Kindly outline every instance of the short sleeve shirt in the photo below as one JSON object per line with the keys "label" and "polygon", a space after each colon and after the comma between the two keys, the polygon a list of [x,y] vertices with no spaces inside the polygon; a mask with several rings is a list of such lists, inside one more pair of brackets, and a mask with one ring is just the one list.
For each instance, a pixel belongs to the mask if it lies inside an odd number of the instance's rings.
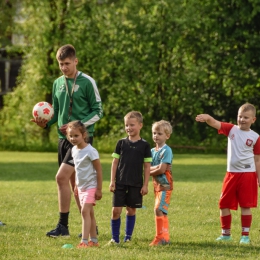
{"label": "short sleeve shirt", "polygon": [[256,171],[254,159],[254,154],[260,154],[260,142],[259,135],[251,129],[248,131],[241,130],[238,126],[233,124],[222,122],[221,127],[218,133],[226,135],[228,138],[227,172],[254,172]]}
{"label": "short sleeve shirt", "polygon": [[99,159],[99,155],[96,149],[91,146],[89,143],[85,148],[81,149],[77,149],[75,145],[72,149],[72,156],[74,161],[76,174],[76,182],[78,189],[83,190],[84,190],[97,187],[97,174],[95,169],[94,168],[92,161]]}
{"label": "short sleeve shirt", "polygon": [[151,162],[152,160],[150,146],[148,142],[141,138],[141,139],[135,142],[130,141],[128,137],[127,137],[118,141],[112,157],[119,159],[118,166],[116,172],[116,183],[126,185],[138,187],[142,187],[143,183],[143,167],[145,162]]}

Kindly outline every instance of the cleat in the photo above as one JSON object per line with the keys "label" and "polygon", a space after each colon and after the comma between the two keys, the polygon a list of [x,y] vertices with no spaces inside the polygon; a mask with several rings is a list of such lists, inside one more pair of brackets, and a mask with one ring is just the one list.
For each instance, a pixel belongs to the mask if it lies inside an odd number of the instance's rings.
{"label": "cleat", "polygon": [[228,242],[232,240],[232,237],[230,236],[224,236],[222,235],[220,236],[215,240],[218,241]]}
{"label": "cleat", "polygon": [[70,236],[69,231],[70,230],[61,224],[58,224],[55,229],[52,230],[46,233],[46,236],[52,237],[56,238],[55,237],[61,236],[64,237],[68,237]]}
{"label": "cleat", "polygon": [[153,246],[164,245],[166,244],[166,241],[162,238],[155,237],[153,241],[149,244],[149,246]]}
{"label": "cleat", "polygon": [[90,246],[86,244],[83,242],[82,242],[76,247],[79,248],[89,248]]}
{"label": "cleat", "polygon": [[240,244],[249,244],[250,242],[249,236],[247,236],[243,235],[242,237],[241,235]]}
{"label": "cleat", "polygon": [[119,242],[117,242],[113,239],[112,239],[104,246],[119,246]]}
{"label": "cleat", "polygon": [[1,221],[0,222],[0,226],[5,226],[6,224]]}
{"label": "cleat", "polygon": [[99,243],[97,241],[96,243],[92,241],[89,241],[88,244],[89,247],[99,247]]}
{"label": "cleat", "polygon": [[131,241],[131,237],[129,236],[125,236],[124,238],[124,242],[130,242]]}

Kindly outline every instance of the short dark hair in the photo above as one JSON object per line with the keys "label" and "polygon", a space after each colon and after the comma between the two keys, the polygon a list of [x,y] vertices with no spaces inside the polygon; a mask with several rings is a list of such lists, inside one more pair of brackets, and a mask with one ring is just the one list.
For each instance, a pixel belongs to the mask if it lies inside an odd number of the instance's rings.
{"label": "short dark hair", "polygon": [[67,44],[59,48],[56,55],[56,59],[59,61],[60,60],[65,60],[67,58],[76,58],[76,51],[73,45],[69,44]]}

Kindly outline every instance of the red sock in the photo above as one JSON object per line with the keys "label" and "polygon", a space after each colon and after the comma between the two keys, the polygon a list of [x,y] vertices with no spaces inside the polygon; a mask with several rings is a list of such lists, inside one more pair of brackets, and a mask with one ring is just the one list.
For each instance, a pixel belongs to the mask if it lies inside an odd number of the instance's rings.
{"label": "red sock", "polygon": [[230,215],[224,216],[220,216],[220,219],[222,231],[222,235],[225,236],[230,236],[231,232],[231,219],[232,221],[231,213]]}
{"label": "red sock", "polygon": [[247,236],[249,235],[249,233],[252,221],[252,215],[241,215],[241,219],[242,231],[242,235]]}

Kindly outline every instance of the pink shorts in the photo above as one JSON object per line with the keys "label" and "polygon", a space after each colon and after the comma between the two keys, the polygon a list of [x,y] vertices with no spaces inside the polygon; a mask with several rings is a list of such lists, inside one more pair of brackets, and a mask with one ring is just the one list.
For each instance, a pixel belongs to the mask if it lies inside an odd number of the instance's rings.
{"label": "pink shorts", "polygon": [[84,204],[91,204],[96,205],[96,203],[95,194],[97,189],[96,188],[92,188],[87,190],[82,191],[79,189],[78,188],[78,192],[79,200],[82,207],[83,205]]}
{"label": "pink shorts", "polygon": [[252,208],[257,207],[258,193],[258,189],[257,174],[254,172],[235,173],[227,172],[223,182],[222,191],[219,203],[219,208],[221,209],[228,208],[233,210],[237,210],[238,206],[245,208]]}

